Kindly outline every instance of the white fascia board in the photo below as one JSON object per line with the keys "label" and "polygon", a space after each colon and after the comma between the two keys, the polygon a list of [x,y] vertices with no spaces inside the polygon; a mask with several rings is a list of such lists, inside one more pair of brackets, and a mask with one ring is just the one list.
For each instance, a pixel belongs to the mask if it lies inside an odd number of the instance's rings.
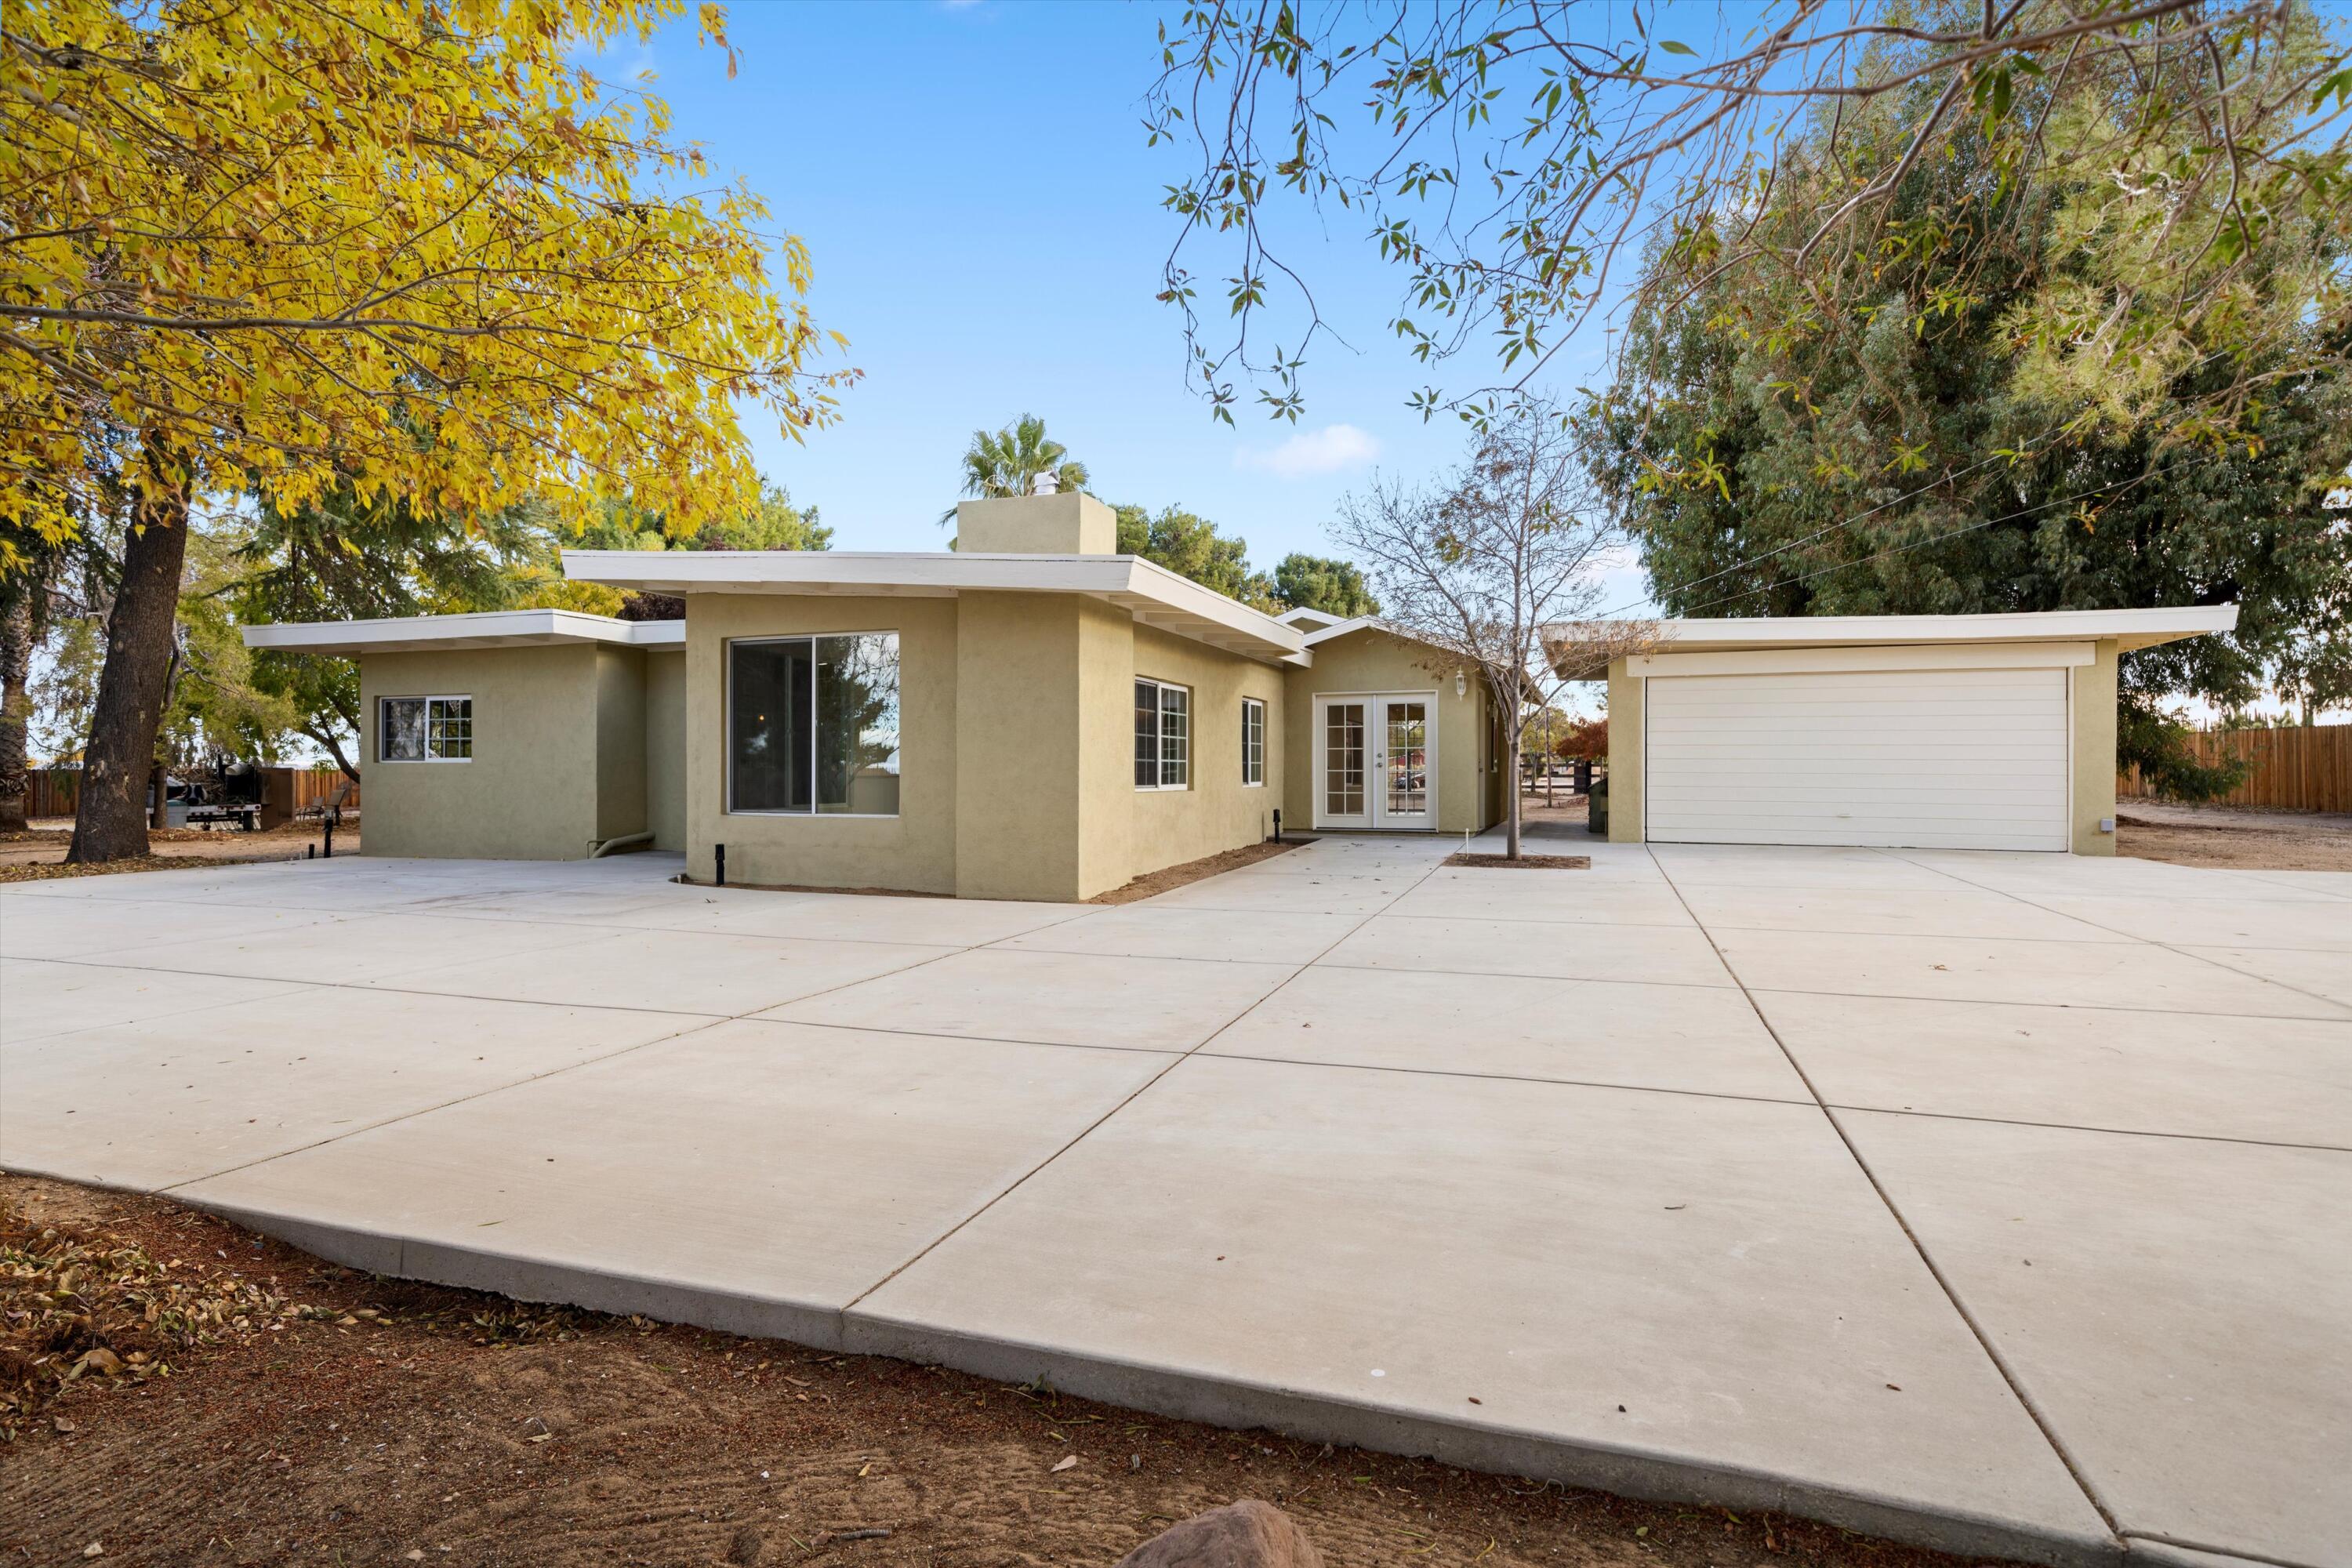
{"label": "white fascia board", "polygon": [[374,653],[596,643],[652,648],[683,647],[684,626],[680,621],[631,622],[561,609],[531,609],[445,616],[336,622],[262,624],[240,628],[246,647],[348,657]]}
{"label": "white fascia board", "polygon": [[[1978,615],[1666,619],[1655,622],[1652,656],[1735,649],[2022,642],[2066,642],[2113,638],[2126,650],[2235,629],[2237,605],[2158,608]],[[1549,643],[1574,647],[1577,627],[1568,625]],[[1631,628],[1645,622],[1601,623],[1612,628]]]}
{"label": "white fascia board", "polygon": [[1862,671],[2074,668],[2095,663],[2095,650],[2092,642],[1975,642],[1966,643],[1823,646],[1771,648],[1675,652],[1628,656],[1624,673],[1636,677],[1762,674],[1829,674]]}
{"label": "white fascia board", "polygon": [[890,552],[566,552],[562,555],[567,579],[676,595],[701,593],[948,596],[965,592],[1076,593],[1119,605],[1149,625],[1250,657],[1286,664],[1305,664],[1305,638],[1298,630],[1147,561],[1122,555]]}

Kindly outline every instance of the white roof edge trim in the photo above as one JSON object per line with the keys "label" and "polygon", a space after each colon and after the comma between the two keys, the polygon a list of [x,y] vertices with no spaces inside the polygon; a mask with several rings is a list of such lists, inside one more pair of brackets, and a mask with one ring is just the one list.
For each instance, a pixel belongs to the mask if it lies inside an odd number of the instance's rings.
{"label": "white roof edge trim", "polygon": [[598,643],[655,648],[684,646],[684,623],[679,621],[627,621],[574,611],[541,608],[441,616],[329,622],[261,624],[239,628],[247,647],[341,654],[444,647],[455,647],[572,643]]}
{"label": "white roof edge trim", "polygon": [[[802,587],[841,590],[991,591],[1073,593],[1114,600],[1139,599],[1252,645],[1251,656],[1301,663],[1307,641],[1299,629],[1139,557],[1129,555],[936,552],[684,552],[565,551],[562,559],[567,579],[661,592],[772,592]],[[1220,638],[1163,625],[1161,628],[1222,646]]]}
{"label": "white roof edge trim", "polygon": [[[1953,643],[1985,641],[2057,641],[2111,637],[2139,647],[2235,629],[2240,606],[2233,605],[2044,612],[2008,612],[1977,615],[1659,619],[1655,651],[1769,643],[1801,645]],[[1597,622],[1602,626],[1635,626],[1643,622]],[[1570,635],[1547,637],[1555,643],[1571,643]],[[1557,628],[1560,634],[1573,634],[1572,622]]]}

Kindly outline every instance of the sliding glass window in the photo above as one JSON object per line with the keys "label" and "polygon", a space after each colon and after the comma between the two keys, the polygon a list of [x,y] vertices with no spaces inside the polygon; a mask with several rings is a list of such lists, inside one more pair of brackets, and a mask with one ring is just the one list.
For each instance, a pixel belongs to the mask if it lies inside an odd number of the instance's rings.
{"label": "sliding glass window", "polygon": [[897,634],[883,633],[734,641],[729,645],[729,810],[737,813],[820,814],[890,816],[898,813],[899,774],[898,652]]}

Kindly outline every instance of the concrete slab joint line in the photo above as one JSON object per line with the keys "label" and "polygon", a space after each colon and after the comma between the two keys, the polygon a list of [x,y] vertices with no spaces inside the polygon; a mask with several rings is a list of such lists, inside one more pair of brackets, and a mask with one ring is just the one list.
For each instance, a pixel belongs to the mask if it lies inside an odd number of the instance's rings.
{"label": "concrete slab joint line", "polygon": [[[370,861],[183,874],[163,900],[121,877],[0,894],[0,1167],[177,1195],[358,1268],[957,1367],[1136,1406],[1672,1500],[1772,1508],[1958,1552],[2049,1563],[2315,1568],[2352,1557],[2325,1460],[2352,1425],[2351,1258],[2322,1244],[2352,1183],[2352,1014],[2330,968],[2352,950],[2352,903],[2323,884],[2127,861],[1989,854],[1599,844],[1573,878],[1445,869],[1442,846],[1338,839],[1134,905],[1103,908],[745,892],[667,884],[676,857],[541,864]],[[215,910],[224,929],[142,952],[162,905],[175,924]],[[380,937],[342,971],[316,962],[358,918]]]}
{"label": "concrete slab joint line", "polygon": [[[1897,1205],[1848,1135],[1836,1112],[1821,1095],[1803,1068],[1756,1002],[1747,984],[1727,960],[1724,966],[1796,1071],[1852,1157],[1951,1304],[2058,1458],[2120,1546],[2122,1536],[2116,1516],[2084,1473],[2045,1416],[2020,1384],[2015,1373],[1960,1299]],[[1670,871],[1661,865],[1660,871],[1679,898],[1683,896]],[[1711,931],[1707,941],[1716,945]]]}

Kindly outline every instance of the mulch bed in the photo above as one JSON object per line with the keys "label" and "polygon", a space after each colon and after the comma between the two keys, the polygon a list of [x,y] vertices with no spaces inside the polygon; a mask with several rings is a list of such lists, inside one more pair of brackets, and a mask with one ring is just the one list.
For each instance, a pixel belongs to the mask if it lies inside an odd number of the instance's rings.
{"label": "mulch bed", "polygon": [[1565,870],[1590,869],[1591,857],[1526,854],[1516,859],[1500,854],[1456,852],[1444,863],[1449,866],[1485,868],[1523,868]]}

